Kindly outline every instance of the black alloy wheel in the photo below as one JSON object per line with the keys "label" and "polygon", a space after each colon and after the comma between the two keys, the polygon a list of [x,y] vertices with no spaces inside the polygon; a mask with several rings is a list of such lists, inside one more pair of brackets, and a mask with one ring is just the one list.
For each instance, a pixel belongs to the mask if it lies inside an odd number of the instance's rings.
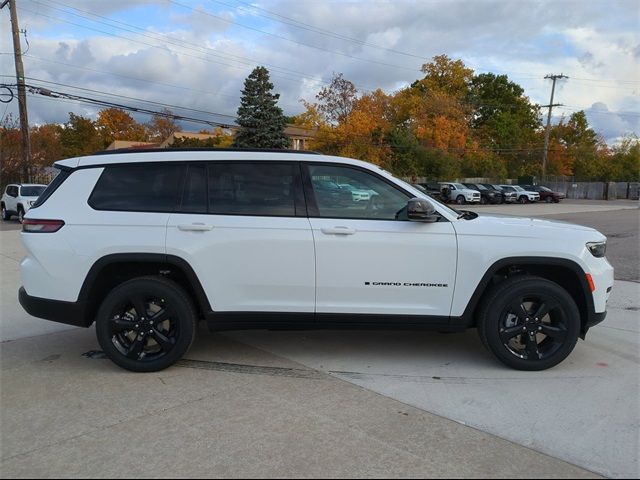
{"label": "black alloy wheel", "polygon": [[553,201],[553,197],[551,196],[546,196],[545,198],[545,202],[548,203],[552,203]]}
{"label": "black alloy wheel", "polygon": [[184,355],[192,343],[195,331],[195,312],[191,301],[185,291],[175,283],[162,277],[141,277],[123,283],[109,293],[99,310],[96,322],[96,332],[100,345],[110,359],[119,366],[132,371],[145,372],[161,370],[168,367]]}
{"label": "black alloy wheel", "polygon": [[523,195],[519,197],[519,201],[521,204],[525,204],[529,201],[528,200],[527,196]]}
{"label": "black alloy wheel", "polygon": [[566,358],[576,345],[580,330],[580,314],[573,298],[558,284],[542,278],[526,275],[521,275],[506,280],[491,290],[480,310],[478,325],[479,334],[484,344],[501,361],[510,367],[522,370],[541,370],[553,367]]}

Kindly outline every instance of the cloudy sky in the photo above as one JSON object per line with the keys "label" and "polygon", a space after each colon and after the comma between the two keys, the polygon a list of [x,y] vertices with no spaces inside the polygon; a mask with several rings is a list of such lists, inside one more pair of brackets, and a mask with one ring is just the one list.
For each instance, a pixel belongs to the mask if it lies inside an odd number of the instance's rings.
{"label": "cloudy sky", "polygon": [[[420,66],[434,56],[443,53],[462,60],[477,72],[503,73],[524,87],[529,98],[540,104],[548,104],[551,82],[543,77],[551,73],[563,73],[571,78],[558,83],[555,101],[565,105],[554,110],[554,117],[584,109],[592,126],[610,142],[629,132],[640,135],[640,1],[636,0],[539,0],[387,0],[340,1],[328,0],[17,0],[20,27],[27,31],[22,41],[27,82],[59,91],[157,110],[168,104],[178,114],[232,124],[244,79],[256,65],[268,66],[285,112],[290,115],[303,111],[299,99],[313,100],[318,90],[329,81],[333,73],[341,72],[364,92],[379,87],[390,93],[420,77]],[[95,117],[96,107],[37,96],[29,97],[30,123],[64,122],[69,111]],[[15,83],[8,7],[0,12],[0,83]],[[15,102],[0,105],[0,115],[18,110]],[[199,130],[203,125],[184,124],[186,130]]]}

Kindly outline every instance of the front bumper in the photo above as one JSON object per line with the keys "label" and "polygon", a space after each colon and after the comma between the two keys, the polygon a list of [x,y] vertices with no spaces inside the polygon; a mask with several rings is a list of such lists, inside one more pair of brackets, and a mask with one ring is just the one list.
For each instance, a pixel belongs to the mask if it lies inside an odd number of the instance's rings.
{"label": "front bumper", "polygon": [[93,321],[86,319],[86,306],[84,302],[67,302],[36,297],[28,295],[24,287],[20,287],[18,294],[19,301],[24,310],[30,315],[39,318],[70,325],[82,327],[89,327]]}

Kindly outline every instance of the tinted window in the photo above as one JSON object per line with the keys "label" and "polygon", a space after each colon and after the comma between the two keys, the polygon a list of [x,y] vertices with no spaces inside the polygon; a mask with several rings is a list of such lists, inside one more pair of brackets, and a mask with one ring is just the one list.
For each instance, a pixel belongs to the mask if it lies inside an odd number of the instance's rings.
{"label": "tinted window", "polygon": [[6,192],[8,196],[9,195],[13,197],[17,197],[18,193],[18,187],[16,186],[10,186],[8,187]]}
{"label": "tinted window", "polygon": [[209,165],[209,213],[227,215],[286,216],[295,216],[295,191],[294,174],[298,164],[254,163],[243,162],[241,163],[213,163]]}
{"label": "tinted window", "polygon": [[184,213],[207,213],[207,187],[206,164],[200,164],[198,165],[189,165],[187,172],[187,176],[185,180],[185,186],[180,211]]}
{"label": "tinted window", "polygon": [[108,166],[101,175],[90,198],[89,203],[93,208],[100,210],[133,211],[164,212],[172,212],[176,210],[183,184],[185,165],[137,164]]}
{"label": "tinted window", "polygon": [[42,194],[42,193],[46,188],[46,186],[24,186],[22,187],[21,188],[21,195],[25,197],[36,197]]}
{"label": "tinted window", "polygon": [[33,209],[38,207],[42,205],[62,184],[71,174],[71,170],[62,170],[56,167],[56,176],[49,184],[41,194],[31,208]]}
{"label": "tinted window", "polygon": [[319,217],[394,220],[398,218],[407,204],[409,197],[405,194],[380,178],[367,172],[352,168],[340,166],[315,165],[310,164],[308,168],[318,211]]}

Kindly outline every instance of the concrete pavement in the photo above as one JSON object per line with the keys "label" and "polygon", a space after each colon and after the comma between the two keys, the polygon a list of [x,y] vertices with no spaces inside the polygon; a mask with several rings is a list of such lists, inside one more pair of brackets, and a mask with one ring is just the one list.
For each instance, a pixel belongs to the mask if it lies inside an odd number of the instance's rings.
{"label": "concrete pavement", "polygon": [[460,477],[594,477],[593,471],[612,477],[638,477],[639,367],[638,301],[640,284],[616,282],[606,323],[593,329],[568,360],[550,371],[531,374],[505,369],[484,351],[473,331],[459,335],[407,332],[244,332],[212,334],[202,330],[185,362],[157,374],[133,374],[119,369],[107,360],[82,355],[98,348],[93,329],[75,329],[28,317],[16,304],[17,264],[22,254],[15,231],[0,231],[0,334],[5,341],[0,344],[0,477],[132,477],[249,476],[272,477]]}

